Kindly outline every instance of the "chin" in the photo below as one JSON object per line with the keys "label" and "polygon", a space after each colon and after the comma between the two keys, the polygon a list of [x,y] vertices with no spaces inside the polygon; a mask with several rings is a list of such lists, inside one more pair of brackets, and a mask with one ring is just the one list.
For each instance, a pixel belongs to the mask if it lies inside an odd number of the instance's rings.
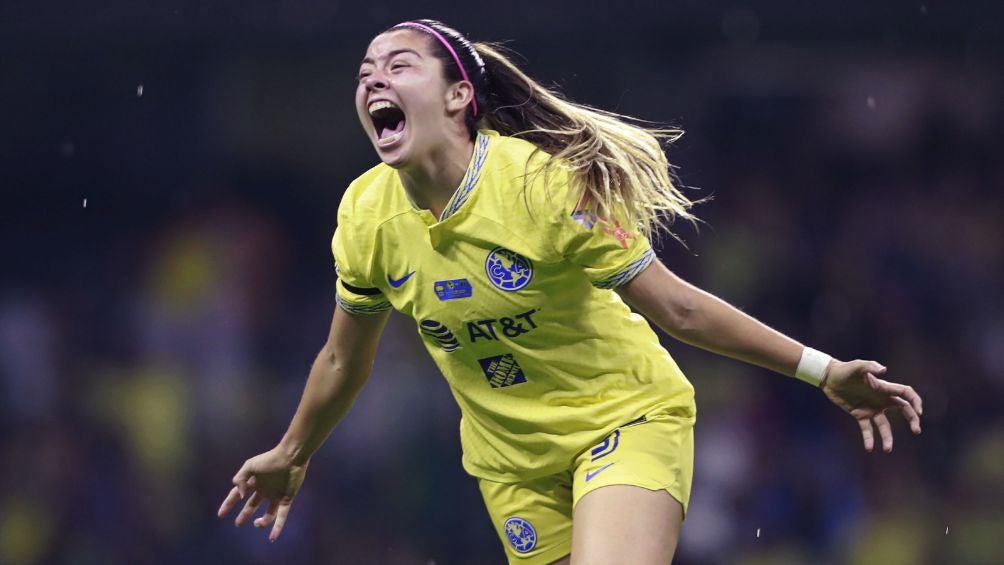
{"label": "chin", "polygon": [[413,154],[410,144],[405,141],[391,148],[383,148],[378,146],[374,143],[377,154],[383,163],[395,169],[399,170],[407,167],[412,160]]}
{"label": "chin", "polygon": [[403,160],[384,158],[382,158],[382,162],[393,169],[398,170],[404,169],[408,163]]}
{"label": "chin", "polygon": [[377,149],[377,153],[383,163],[395,169],[399,169],[404,168],[407,164],[407,160],[404,152],[400,150],[388,151],[387,152]]}

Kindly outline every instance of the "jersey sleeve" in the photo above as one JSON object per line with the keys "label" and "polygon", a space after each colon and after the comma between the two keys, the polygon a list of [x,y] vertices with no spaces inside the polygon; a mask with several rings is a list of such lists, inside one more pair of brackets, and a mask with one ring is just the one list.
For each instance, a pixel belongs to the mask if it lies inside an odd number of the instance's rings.
{"label": "jersey sleeve", "polygon": [[627,219],[627,215],[623,209],[614,211],[609,217],[600,217],[596,213],[575,208],[571,210],[565,210],[558,223],[558,234],[555,239],[558,252],[567,260],[582,267],[585,273],[595,287],[606,289],[614,289],[627,283],[649,266],[656,257],[650,243]]}
{"label": "jersey sleeve", "polygon": [[377,286],[372,272],[373,258],[373,244],[365,241],[366,237],[357,237],[350,223],[344,222],[340,212],[339,225],[332,239],[332,248],[337,276],[336,287],[336,301],[341,308],[350,314],[373,314],[385,311],[392,307],[384,294]]}

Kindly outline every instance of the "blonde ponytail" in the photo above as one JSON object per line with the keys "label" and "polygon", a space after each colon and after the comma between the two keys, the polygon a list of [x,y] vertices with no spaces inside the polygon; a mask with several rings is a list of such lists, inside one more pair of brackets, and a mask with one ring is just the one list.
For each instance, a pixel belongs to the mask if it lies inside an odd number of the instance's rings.
{"label": "blonde ponytail", "polygon": [[662,229],[679,239],[669,228],[678,217],[695,223],[696,217],[689,210],[695,204],[674,185],[663,146],[682,136],[682,130],[644,127],[630,123],[639,121],[626,116],[567,101],[558,93],[545,88],[521,71],[496,44],[474,43],[474,48],[483,60],[488,86],[486,110],[480,117],[479,125],[507,135],[525,139],[550,156],[543,167],[545,171],[556,162],[564,162],[581,182],[583,206],[603,217],[609,216],[612,210],[623,207],[643,235],[650,238]]}

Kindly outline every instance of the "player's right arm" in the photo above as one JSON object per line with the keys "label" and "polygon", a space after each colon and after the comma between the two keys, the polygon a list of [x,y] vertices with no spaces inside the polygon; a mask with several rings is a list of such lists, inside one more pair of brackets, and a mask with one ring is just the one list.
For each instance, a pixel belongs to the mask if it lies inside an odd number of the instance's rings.
{"label": "player's right arm", "polygon": [[350,315],[339,306],[335,310],[328,339],[315,360],[298,408],[285,435],[278,445],[296,462],[305,464],[349,409],[371,373],[380,336],[388,318],[389,310],[373,314]]}
{"label": "player's right arm", "polygon": [[327,340],[313,363],[302,398],[287,431],[277,446],[246,461],[233,479],[233,487],[217,512],[220,517],[227,515],[239,501],[247,498],[247,502],[234,521],[239,526],[247,522],[263,502],[268,502],[265,514],[253,522],[256,527],[265,528],[274,523],[269,538],[272,542],[278,537],[285,523],[292,501],[302,482],[310,459],[351,406],[371,373],[379,338],[388,318],[389,310],[371,314],[350,314],[340,306],[336,306]]}

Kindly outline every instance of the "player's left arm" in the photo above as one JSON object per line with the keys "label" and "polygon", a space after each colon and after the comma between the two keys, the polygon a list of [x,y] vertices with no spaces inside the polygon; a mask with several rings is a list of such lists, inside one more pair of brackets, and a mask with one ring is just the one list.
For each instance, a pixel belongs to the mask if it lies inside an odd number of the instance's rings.
{"label": "player's left arm", "polygon": [[[795,340],[771,328],[720,299],[682,280],[656,259],[651,265],[617,290],[624,300],[671,336],[696,347],[763,367],[793,377],[806,348]],[[865,449],[872,452],[874,445],[874,425],[878,427],[884,451],[892,451],[893,437],[886,410],[902,411],[914,434],[919,434],[922,400],[912,387],[880,379],[886,372],[886,367],[875,361],[856,360],[844,362],[834,359],[825,367],[819,386],[829,399],[857,420],[862,433]]]}

